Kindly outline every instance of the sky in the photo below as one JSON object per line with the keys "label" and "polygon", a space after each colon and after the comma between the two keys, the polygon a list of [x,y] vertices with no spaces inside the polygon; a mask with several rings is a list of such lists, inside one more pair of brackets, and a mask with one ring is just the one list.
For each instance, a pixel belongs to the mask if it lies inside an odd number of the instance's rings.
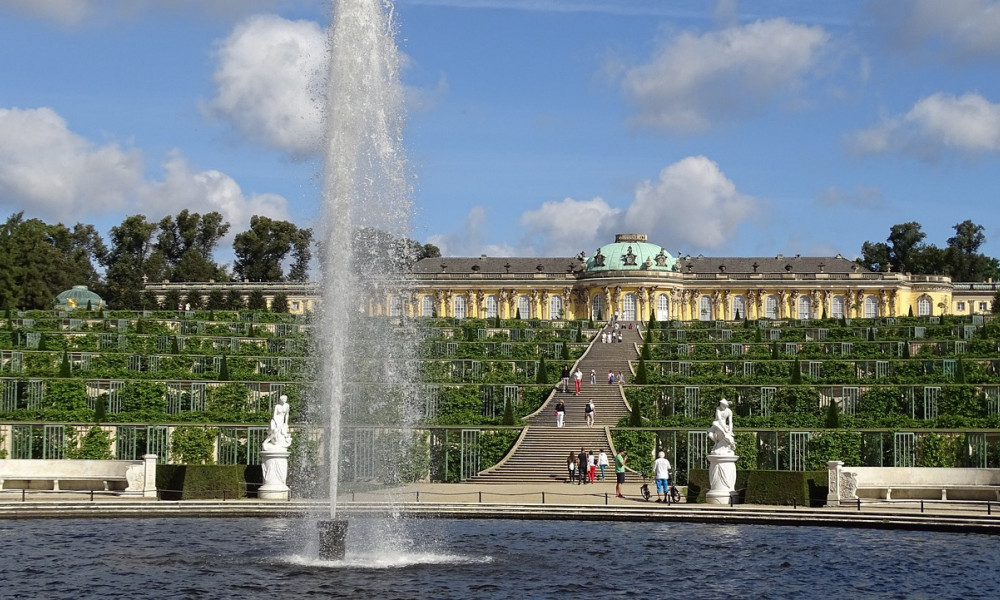
{"label": "sky", "polygon": [[[759,0],[394,0],[393,10],[408,110],[403,139],[413,191],[412,238],[439,246],[445,256],[588,256],[619,233],[643,233],[670,252],[704,256],[858,255],[864,241],[885,241],[891,225],[917,220],[931,243],[944,247],[956,224],[969,219],[984,227],[986,255],[1000,256],[1000,225],[996,206],[1000,126],[1000,2],[984,0]],[[322,0],[0,0],[0,210],[54,222],[95,224],[103,234],[133,213],[157,220],[185,208],[202,213],[217,209],[233,225],[216,258],[231,261],[231,239],[256,213],[311,228],[319,220],[322,120],[321,95],[332,3]]]}

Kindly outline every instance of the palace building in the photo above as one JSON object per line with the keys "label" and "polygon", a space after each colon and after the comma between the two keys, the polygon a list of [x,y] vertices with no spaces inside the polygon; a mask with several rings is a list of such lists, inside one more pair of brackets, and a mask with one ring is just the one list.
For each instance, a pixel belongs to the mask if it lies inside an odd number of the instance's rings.
{"label": "palace building", "polygon": [[[424,259],[413,265],[409,290],[388,297],[386,306],[373,309],[393,315],[465,318],[583,319],[606,320],[614,314],[627,321],[668,320],[690,321],[695,320],[853,318],[961,314],[987,311],[995,286],[986,283],[981,290],[957,289],[948,277],[872,272],[839,255],[832,257],[777,256],[761,257],[713,257],[672,255],[662,246],[648,242],[645,234],[618,234],[613,242],[597,248],[594,254],[560,258],[444,257]],[[964,294],[971,297],[964,301],[965,313],[953,307],[953,296]]]}
{"label": "palace building", "polygon": [[[389,284],[368,306],[370,314],[416,317],[531,319],[545,320],[608,319],[616,313],[626,321],[670,320],[685,321],[696,320],[854,318],[981,314],[990,312],[997,287],[995,283],[953,283],[948,276],[872,272],[838,254],[832,257],[777,256],[755,257],[712,257],[671,254],[665,247],[649,242],[644,234],[618,234],[613,242],[599,247],[589,256],[584,253],[571,257],[440,257],[423,259],[412,265],[409,275]],[[145,288],[161,299],[172,289],[184,297],[195,291],[205,296],[215,289],[246,294],[259,289],[269,304],[278,292],[286,296],[290,313],[311,312],[320,300],[314,283],[179,283],[148,283]]]}

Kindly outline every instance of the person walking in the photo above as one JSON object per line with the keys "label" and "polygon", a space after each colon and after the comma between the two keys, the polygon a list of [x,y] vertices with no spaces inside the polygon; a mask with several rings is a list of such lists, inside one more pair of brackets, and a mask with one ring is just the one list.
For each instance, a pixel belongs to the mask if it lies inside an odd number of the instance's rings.
{"label": "person walking", "polygon": [[581,390],[581,386],[583,375],[582,371],[578,366],[573,375],[575,390],[575,395],[579,396]]}
{"label": "person walking", "polygon": [[574,482],[575,469],[574,467],[576,459],[574,453],[570,450],[567,460],[567,465],[568,477],[567,482],[571,484]]}
{"label": "person walking", "polygon": [[609,370],[608,377],[608,383],[613,385],[615,382],[615,376],[613,370]]}
{"label": "person walking", "polygon": [[653,466],[656,488],[657,498],[656,502],[660,503],[667,502],[669,497],[669,473],[671,466],[669,462],[665,457],[665,452],[660,451],[657,458],[654,462]]}
{"label": "person walking", "polygon": [[592,400],[589,400],[585,407],[585,413],[586,423],[588,427],[594,427],[595,411],[595,406]]}
{"label": "person walking", "polygon": [[587,484],[586,479],[585,470],[587,469],[588,459],[588,455],[585,449],[581,448],[577,458],[579,467],[578,474],[578,485]]}
{"label": "person walking", "polygon": [[556,428],[562,428],[564,423],[565,411],[565,405],[562,400],[558,400],[555,408],[556,424]]}
{"label": "person walking", "polygon": [[563,365],[561,372],[560,381],[560,391],[564,393],[568,391],[569,387],[569,383],[570,371],[569,365]]}
{"label": "person walking", "polygon": [[590,375],[590,381],[591,385],[596,385],[597,376],[596,375],[596,370],[592,368]]}
{"label": "person walking", "polygon": [[598,456],[597,463],[601,473],[601,480],[605,482],[605,472],[606,468],[609,464],[609,460],[607,454],[602,448]]}
{"label": "person walking", "polygon": [[625,471],[628,458],[627,452],[625,450],[621,450],[615,457],[616,488],[616,498],[624,498],[622,491],[622,487],[625,482]]}
{"label": "person walking", "polygon": [[596,458],[592,450],[588,452],[588,468],[587,475],[590,483],[595,483],[596,469]]}

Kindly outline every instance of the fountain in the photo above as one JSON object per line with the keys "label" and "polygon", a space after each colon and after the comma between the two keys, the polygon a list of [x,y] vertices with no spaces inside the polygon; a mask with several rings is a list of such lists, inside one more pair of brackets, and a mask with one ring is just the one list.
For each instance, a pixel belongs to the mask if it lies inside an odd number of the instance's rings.
{"label": "fountain", "polygon": [[[384,233],[399,239],[409,233],[410,197],[401,138],[403,119],[403,89],[399,79],[399,55],[395,44],[392,5],[386,0],[334,0],[329,39],[330,54],[325,112],[326,131],[323,188],[321,268],[322,301],[318,331],[320,364],[318,378],[321,397],[326,398],[326,438],[330,504],[329,519],[319,522],[320,558],[327,560],[343,559],[345,552],[347,522],[337,516],[342,414],[349,383],[346,374],[385,386],[384,402],[405,402],[414,377],[407,344],[394,335],[349,335],[350,323],[365,316],[365,306],[377,296],[385,279],[398,278],[397,262],[390,259],[362,261],[359,256],[379,254],[376,245],[385,243]],[[406,412],[397,406],[383,410],[369,406],[369,412],[383,418],[387,415],[403,415],[391,425],[406,430]],[[376,356],[380,362],[374,373],[370,363]]]}

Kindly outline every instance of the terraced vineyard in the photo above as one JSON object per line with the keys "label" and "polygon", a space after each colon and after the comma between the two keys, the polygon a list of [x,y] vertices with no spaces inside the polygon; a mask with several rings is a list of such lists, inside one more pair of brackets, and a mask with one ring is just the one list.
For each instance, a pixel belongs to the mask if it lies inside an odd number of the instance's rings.
{"label": "terraced vineyard", "polygon": [[855,320],[725,322],[668,324],[649,333],[648,359],[634,365],[638,378],[647,384],[627,386],[626,394],[633,409],[639,404],[643,427],[616,431],[616,443],[633,447],[644,460],[656,446],[667,450],[681,471],[706,467],[707,439],[704,432],[720,398],[728,398],[735,415],[741,469],[824,469],[827,460],[843,460],[852,465],[1000,467],[1000,329],[989,316]]}
{"label": "terraced vineyard", "polygon": [[[728,398],[735,413],[741,469],[815,469],[836,458],[849,464],[1000,467],[1000,326],[988,316],[854,320],[663,323],[643,333],[648,345],[626,374],[625,397],[636,414],[623,416],[611,433],[616,446],[629,448],[635,469],[644,471],[655,449],[665,449],[684,481],[688,469],[704,467],[708,447],[705,432],[719,398]],[[320,448],[321,432],[308,426],[310,362],[308,317],[252,311],[72,312],[39,311],[13,315],[0,321],[0,451],[12,458],[98,457],[132,459],[152,451],[164,461],[255,464],[276,396],[287,393],[293,407],[297,451],[306,456]],[[562,366],[575,363],[599,330],[586,322],[424,319],[420,320],[418,423],[408,434],[382,422],[369,408],[392,391],[379,382],[377,357],[350,382],[346,400],[342,477],[358,481],[396,479],[468,480],[504,458],[521,432],[526,418],[550,400]],[[359,319],[351,326],[387,328],[385,319]],[[395,462],[404,468],[389,473],[385,464]],[[384,459],[406,452],[397,462]],[[531,423],[549,425],[537,415]],[[401,444],[407,434],[415,444]]]}

